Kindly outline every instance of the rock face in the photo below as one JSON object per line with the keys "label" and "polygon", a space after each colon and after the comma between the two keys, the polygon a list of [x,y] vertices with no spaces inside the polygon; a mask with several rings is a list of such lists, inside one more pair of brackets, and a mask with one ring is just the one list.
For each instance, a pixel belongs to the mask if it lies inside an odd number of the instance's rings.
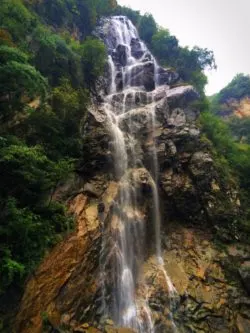
{"label": "rock face", "polygon": [[248,295],[250,295],[250,260],[248,261],[244,261],[241,266],[239,270],[240,275],[243,283],[247,292],[248,292]]}
{"label": "rock face", "polygon": [[240,99],[230,98],[224,103],[220,104],[219,108],[220,109],[215,111],[217,111],[219,116],[226,119],[231,117],[246,118],[250,116],[250,98],[249,96],[245,96]]}
{"label": "rock face", "polygon": [[[120,243],[114,241],[124,228],[120,220],[121,214],[128,230],[139,228],[146,234],[135,234],[132,244],[133,256],[139,259],[133,263],[133,273],[136,277],[135,293],[139,301],[137,305],[142,308],[140,320],[152,321],[154,328],[150,332],[161,333],[176,332],[174,324],[180,332],[219,332],[248,332],[250,318],[249,313],[250,300],[247,294],[249,290],[248,249],[239,250],[228,245],[223,250],[218,250],[213,242],[213,230],[220,232],[224,222],[235,220],[238,212],[237,193],[220,181],[208,145],[202,138],[197,122],[199,111],[195,102],[200,97],[191,86],[183,85],[173,86],[178,80],[178,75],[170,70],[157,67],[154,58],[136,37],[129,39],[131,55],[125,46],[116,42],[119,20],[131,29],[129,21],[122,17],[114,20],[108,19],[102,20],[96,32],[106,43],[110,59],[106,74],[100,84],[98,100],[104,102],[91,106],[84,132],[83,157],[78,166],[78,172],[83,184],[73,193],[68,193],[67,206],[76,218],[77,230],[49,253],[33,276],[28,281],[16,322],[15,332],[22,333],[58,332],[121,333],[140,332],[126,327],[117,328],[113,321],[103,315],[105,302],[112,304],[113,277],[120,268],[114,266],[114,256],[120,255]],[[155,252],[155,232],[153,223],[156,213],[153,207],[156,191],[155,186],[159,190],[162,219],[162,260],[160,264]],[[122,131],[124,142],[120,140],[126,148],[125,155],[129,157],[126,173],[119,175],[119,159],[114,160],[117,142],[114,137],[114,119],[119,121],[118,137]],[[126,199],[124,194],[133,193],[136,209],[130,201],[121,213],[121,198]],[[123,68],[131,61],[130,56],[142,63],[123,73]],[[143,256],[139,256],[141,242],[144,246]],[[115,92],[107,96],[111,85]],[[107,102],[112,111],[107,113]],[[149,332],[141,328],[140,333]],[[158,165],[157,174],[155,166],[156,160]],[[120,154],[121,163],[125,157]],[[124,88],[129,80],[129,87]]]}
{"label": "rock face", "polygon": [[[97,290],[96,277],[96,273],[98,269],[98,257],[101,249],[100,216],[98,212],[98,201],[92,199],[81,193],[68,202],[69,211],[75,214],[77,225],[77,231],[62,243],[55,247],[28,283],[26,292],[23,299],[21,308],[17,318],[16,332],[21,332],[34,333],[42,331],[43,323],[42,313],[47,315],[50,323],[53,327],[57,327],[65,322],[74,320],[75,316],[82,316],[82,307],[87,308],[90,304],[94,303],[94,296]],[[104,203],[105,208],[101,218],[105,221],[110,205],[117,194],[117,183],[111,182],[99,200]],[[85,305],[81,302],[84,300]]]}

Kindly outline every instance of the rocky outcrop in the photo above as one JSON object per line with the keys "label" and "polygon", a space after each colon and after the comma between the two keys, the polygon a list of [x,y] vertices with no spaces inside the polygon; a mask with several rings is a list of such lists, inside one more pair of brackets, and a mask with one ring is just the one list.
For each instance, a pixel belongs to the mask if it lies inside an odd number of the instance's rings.
{"label": "rocky outcrop", "polygon": [[248,261],[244,261],[241,265],[239,271],[239,273],[245,288],[249,295],[250,295],[250,260]]}
{"label": "rocky outcrop", "polygon": [[[97,283],[99,267],[99,255],[101,248],[101,225],[107,217],[111,204],[116,197],[118,188],[116,183],[110,181],[105,192],[100,196],[98,200],[92,198],[81,192],[68,202],[69,211],[73,213],[76,219],[77,225],[77,230],[63,242],[57,246],[45,259],[40,267],[28,281],[20,310],[17,317],[15,331],[19,333],[23,332],[28,333],[42,332],[43,327],[46,319],[52,327],[56,328],[62,325],[69,325],[70,322],[73,329],[78,326],[78,322],[74,319],[79,319],[82,315],[83,309],[87,309],[90,304],[95,304],[94,298],[97,292]],[[104,211],[100,214],[98,207],[101,202],[104,207]]]}
{"label": "rocky outcrop", "polygon": [[[167,236],[164,237],[165,250],[165,254],[164,258],[166,269],[176,288],[180,297],[173,315],[177,325],[185,332],[230,332],[234,331],[247,333],[250,322],[250,317],[247,313],[249,306],[249,301],[244,290],[240,286],[240,279],[237,273],[237,267],[240,263],[240,257],[231,256],[232,246],[225,246],[223,251],[213,244],[213,234],[208,230],[204,228],[189,228],[173,225],[169,225]],[[245,246],[238,244],[238,248],[244,249],[247,253],[249,249]],[[233,265],[231,260],[235,260]],[[153,298],[152,302],[157,302]]]}
{"label": "rocky outcrop", "polygon": [[230,98],[228,98],[226,102],[218,105],[216,110],[215,110],[217,114],[223,118],[228,119],[226,118],[237,117],[241,119],[250,117],[250,98],[249,96],[245,96],[240,99]]}
{"label": "rocky outcrop", "polygon": [[[122,91],[128,83],[133,87],[144,87],[146,91],[151,91],[155,89],[155,84],[156,80],[160,85],[168,84],[166,85],[174,85],[180,81],[179,74],[170,68],[166,69],[159,66],[156,72],[155,67],[155,60],[150,52],[146,49],[144,44],[136,37],[137,33],[135,28],[130,21],[125,21],[128,19],[121,17],[115,22],[110,18],[102,18],[100,21],[98,26],[95,30],[94,35],[104,41],[107,48],[108,55],[111,56],[117,69],[115,80],[116,87],[118,91]],[[124,79],[122,68],[125,66],[130,64],[127,49],[126,51],[127,46],[122,43],[116,43],[119,38],[117,30],[119,26],[119,19],[121,24],[126,24],[130,30],[134,32],[134,38],[131,38],[131,41],[126,40],[127,43],[130,43],[131,52],[131,56],[136,59],[141,61],[141,66],[133,66],[133,62],[129,70]],[[107,93],[112,74],[109,67],[107,65],[104,77],[98,84],[98,92]]]}

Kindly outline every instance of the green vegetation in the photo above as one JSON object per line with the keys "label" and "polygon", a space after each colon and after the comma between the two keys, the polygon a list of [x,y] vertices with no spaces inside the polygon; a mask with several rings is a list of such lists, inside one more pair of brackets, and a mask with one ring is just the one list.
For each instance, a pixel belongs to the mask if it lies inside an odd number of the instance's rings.
{"label": "green vegetation", "polygon": [[250,119],[249,117],[245,118],[232,117],[228,123],[231,130],[236,140],[242,144],[245,144],[243,143],[250,145]]}
{"label": "green vegetation", "polygon": [[140,19],[138,23],[138,32],[140,36],[147,44],[151,44],[153,36],[157,33],[157,26],[155,21],[152,15],[150,14],[144,14]]}
{"label": "green vegetation", "polygon": [[29,147],[15,137],[2,138],[0,144],[0,179],[1,183],[0,198],[1,209],[0,220],[0,243],[1,263],[0,294],[12,283],[18,283],[34,268],[48,246],[54,243],[58,234],[62,233],[68,230],[72,227],[72,220],[66,216],[64,208],[59,204],[50,201],[50,197],[59,181],[64,179],[72,169],[72,160],[61,160],[57,162],[53,162],[47,158],[42,148],[38,146]]}
{"label": "green vegetation", "polygon": [[7,46],[0,46],[0,99],[1,111],[0,118],[3,122],[11,118],[16,110],[21,110],[24,104],[24,99],[32,99],[39,98],[43,103],[47,95],[47,83],[44,77],[32,66],[28,64],[28,57],[18,49]]}
{"label": "green vegetation", "polygon": [[[237,74],[229,84],[218,93],[211,97],[210,98],[210,114],[202,114],[203,125],[207,135],[212,142],[218,153],[226,159],[232,171],[236,173],[240,181],[240,186],[246,196],[250,198],[250,184],[249,180],[250,160],[250,118],[238,118],[233,115],[234,108],[241,99],[246,97],[250,97],[250,75]],[[218,117],[220,115],[226,115],[232,116],[225,121]]]}
{"label": "green vegetation", "polygon": [[195,87],[202,96],[204,95],[204,88],[207,82],[207,79],[204,73],[204,69],[212,69],[216,68],[213,52],[208,50],[197,47],[192,48],[191,50],[187,47],[183,47],[179,46],[178,39],[170,34],[168,30],[164,29],[159,29],[156,34],[153,35],[152,40],[152,49],[154,53],[159,60],[161,64],[165,66],[169,66],[175,68],[179,74],[182,80],[191,84]]}
{"label": "green vegetation", "polygon": [[[232,114],[237,108],[242,98],[250,97],[250,75],[237,74],[229,84],[218,93],[210,98],[210,112],[202,114],[202,124],[207,137],[212,141],[218,166],[221,168],[221,177],[228,181],[234,177],[239,185],[240,197],[244,216],[241,227],[245,230],[250,231],[250,212],[249,208],[250,200],[250,118],[238,118]],[[227,118],[220,118],[220,116],[227,116]]]}
{"label": "green vegetation", "polygon": [[63,0],[49,1],[27,0],[2,0],[0,6],[0,179],[1,183],[0,198],[0,296],[13,287],[21,288],[24,280],[35,268],[43,257],[47,249],[54,244],[66,233],[73,229],[73,218],[67,214],[64,205],[51,199],[56,187],[74,171],[76,161],[81,155],[81,139],[80,130],[84,123],[86,112],[90,99],[90,94],[96,80],[103,73],[106,55],[104,44],[98,40],[89,36],[99,16],[112,13],[116,5],[116,1],[108,0]]}
{"label": "green vegetation", "polygon": [[239,195],[241,203],[242,216],[240,222],[237,226],[238,231],[241,231],[243,237],[247,241],[247,236],[250,231],[250,212],[249,208],[250,202],[250,145],[240,143],[233,135],[231,131],[230,126],[217,116],[210,111],[202,113],[200,118],[204,134],[211,144],[213,151],[215,164],[222,183],[226,187],[231,184],[238,185]]}

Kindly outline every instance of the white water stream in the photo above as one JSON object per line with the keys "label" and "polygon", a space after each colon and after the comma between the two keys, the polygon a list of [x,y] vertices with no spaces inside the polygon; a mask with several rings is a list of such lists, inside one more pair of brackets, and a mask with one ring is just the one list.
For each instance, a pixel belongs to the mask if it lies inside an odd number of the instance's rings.
{"label": "white water stream", "polygon": [[[122,129],[121,120],[127,110],[136,109],[136,94],[141,91],[145,94],[146,90],[143,86],[143,77],[138,79],[136,75],[143,67],[147,61],[153,63],[154,69],[155,86],[158,87],[157,76],[158,65],[139,37],[136,29],[130,21],[124,17],[119,16],[108,19],[111,28],[114,47],[113,53],[109,55],[108,59],[110,78],[109,94],[105,98],[104,109],[107,116],[110,131],[113,138],[113,153],[115,177],[121,184],[118,198],[115,204],[112,220],[112,254],[114,258],[113,266],[112,285],[111,315],[116,324],[122,327],[130,327],[140,333],[154,333],[154,325],[148,301],[147,292],[145,297],[139,297],[136,292],[137,282],[140,277],[140,269],[144,261],[147,244],[145,244],[145,219],[138,207],[138,198],[136,186],[132,181],[133,174],[142,163],[136,149],[136,133],[132,132],[133,122],[132,115],[127,124],[126,132]],[[154,137],[154,131],[156,124],[155,110],[153,100],[153,93],[148,92],[146,104],[152,103],[152,109],[149,113],[147,126],[151,126],[153,143],[152,148],[152,167],[150,179],[152,191],[155,254],[157,258],[159,269],[163,271],[169,291],[170,300],[176,295],[176,291],[164,267],[164,262],[162,258],[161,241],[161,222],[160,205],[158,189],[158,165],[157,152]],[[126,64],[121,66],[116,59],[115,50],[122,46],[125,51],[124,55]],[[141,57],[134,57],[131,47],[133,41],[136,41],[141,53]],[[118,73],[122,79],[122,88],[118,92],[117,85],[117,77]],[[119,103],[114,103],[114,98],[119,99]],[[106,309],[111,305],[105,304]],[[149,287],[145,284],[145,291]]]}

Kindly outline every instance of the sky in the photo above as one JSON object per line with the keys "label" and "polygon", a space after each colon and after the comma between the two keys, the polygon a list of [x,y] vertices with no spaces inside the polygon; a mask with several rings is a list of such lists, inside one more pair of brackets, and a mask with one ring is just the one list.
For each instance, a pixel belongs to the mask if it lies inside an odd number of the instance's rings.
{"label": "sky", "polygon": [[196,45],[203,48],[213,49],[218,69],[206,72],[209,82],[206,88],[207,95],[211,95],[219,91],[230,82],[237,73],[241,73],[250,74],[250,0],[118,0],[119,5],[124,5],[136,10],[140,10],[141,14],[147,13],[151,13],[154,17],[157,23],[162,27],[169,29],[170,33],[177,37],[181,46],[187,46],[192,47]]}

